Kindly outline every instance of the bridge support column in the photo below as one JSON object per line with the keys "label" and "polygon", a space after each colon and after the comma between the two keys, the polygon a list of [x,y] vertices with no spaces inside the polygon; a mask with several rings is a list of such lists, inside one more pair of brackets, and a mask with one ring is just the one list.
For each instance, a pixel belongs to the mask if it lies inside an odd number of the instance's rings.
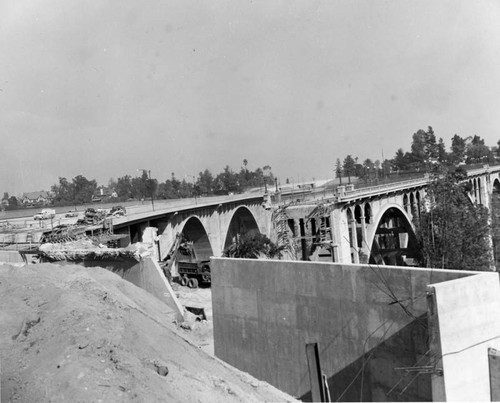
{"label": "bridge support column", "polygon": [[352,263],[351,258],[349,235],[349,230],[345,211],[341,211],[341,209],[334,209],[330,215],[330,222],[332,241],[334,248],[334,256],[335,262],[342,263]]}
{"label": "bridge support column", "polygon": [[357,235],[357,228],[356,221],[355,219],[351,219],[350,223],[352,236],[352,241],[351,250],[353,254],[353,263],[359,264],[359,251]]}
{"label": "bridge support column", "polygon": [[419,207],[417,202],[415,200],[412,204],[411,213],[411,219],[412,221],[418,218],[419,214]]}
{"label": "bridge support column", "polygon": [[367,234],[366,223],[364,214],[362,214],[360,218],[361,220],[361,233],[362,237],[361,242],[361,252],[368,257],[366,262],[360,262],[363,263],[368,263],[369,258],[370,254],[370,249],[369,251],[370,246],[368,245]]}

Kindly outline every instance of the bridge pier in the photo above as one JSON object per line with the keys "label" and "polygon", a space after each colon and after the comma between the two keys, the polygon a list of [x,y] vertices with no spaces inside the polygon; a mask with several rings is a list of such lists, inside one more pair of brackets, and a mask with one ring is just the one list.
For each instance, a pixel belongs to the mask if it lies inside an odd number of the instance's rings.
{"label": "bridge pier", "polygon": [[334,261],[340,263],[352,263],[349,239],[349,231],[346,213],[340,209],[334,209],[330,214],[331,235],[332,239],[334,255]]}
{"label": "bridge pier", "polygon": [[352,258],[352,262],[356,264],[359,264],[359,251],[358,246],[357,227],[356,220],[353,216],[350,221],[350,229],[351,235],[350,239],[351,243],[350,247],[351,251]]}

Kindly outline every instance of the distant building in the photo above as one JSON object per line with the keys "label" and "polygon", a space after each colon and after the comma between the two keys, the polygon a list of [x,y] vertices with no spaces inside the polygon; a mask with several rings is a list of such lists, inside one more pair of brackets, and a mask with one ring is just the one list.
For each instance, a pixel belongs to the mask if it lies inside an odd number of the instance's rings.
{"label": "distant building", "polygon": [[104,186],[101,186],[96,189],[96,193],[93,195],[92,200],[94,202],[99,202],[108,199],[113,198],[117,198],[118,196],[115,190],[112,188]]}
{"label": "distant building", "polygon": [[35,192],[32,192],[24,193],[21,198],[21,203],[26,206],[35,205],[45,205],[49,204],[51,200],[50,193],[46,191],[39,191]]}

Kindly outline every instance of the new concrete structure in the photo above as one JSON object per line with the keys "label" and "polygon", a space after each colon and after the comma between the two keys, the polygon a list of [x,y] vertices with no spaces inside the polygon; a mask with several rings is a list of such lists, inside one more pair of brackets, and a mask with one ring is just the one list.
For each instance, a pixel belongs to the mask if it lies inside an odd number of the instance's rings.
{"label": "new concrete structure", "polygon": [[[472,395],[462,392],[473,381],[483,397],[489,394],[487,347],[498,347],[496,337],[500,337],[500,293],[497,273],[488,273],[381,266],[281,261],[266,261],[214,258],[212,264],[212,283],[215,353],[230,364],[295,396],[305,400],[311,399],[306,349],[307,343],[318,343],[322,370],[327,378],[332,400],[381,401],[408,401],[456,399],[462,397],[470,400]],[[461,369],[467,365],[478,375],[469,379],[470,372]],[[428,298],[435,302],[428,309]],[[454,389],[461,384],[465,385],[461,390]]]}

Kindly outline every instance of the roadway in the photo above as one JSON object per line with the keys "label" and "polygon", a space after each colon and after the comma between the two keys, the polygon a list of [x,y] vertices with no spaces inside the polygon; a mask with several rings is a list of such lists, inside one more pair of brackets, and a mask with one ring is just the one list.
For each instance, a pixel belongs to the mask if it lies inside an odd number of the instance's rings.
{"label": "roadway", "polygon": [[[241,194],[192,198],[161,200],[154,200],[154,213],[151,200],[135,201],[133,205],[129,202],[121,203],[99,203],[77,206],[76,210],[70,206],[56,207],[56,217],[51,220],[34,220],[33,215],[43,208],[38,209],[5,211],[0,217],[0,229],[19,228],[27,228],[35,230],[49,229],[58,225],[68,225],[75,224],[79,218],[83,218],[85,209],[91,207],[97,209],[105,209],[109,210],[112,206],[119,205],[125,206],[127,211],[127,215],[123,217],[117,217],[113,219],[113,225],[122,224],[129,221],[141,220],[147,217],[155,216],[177,211],[228,203],[237,201],[263,197],[262,193],[253,192]],[[64,217],[68,211],[78,212],[78,217]]]}

